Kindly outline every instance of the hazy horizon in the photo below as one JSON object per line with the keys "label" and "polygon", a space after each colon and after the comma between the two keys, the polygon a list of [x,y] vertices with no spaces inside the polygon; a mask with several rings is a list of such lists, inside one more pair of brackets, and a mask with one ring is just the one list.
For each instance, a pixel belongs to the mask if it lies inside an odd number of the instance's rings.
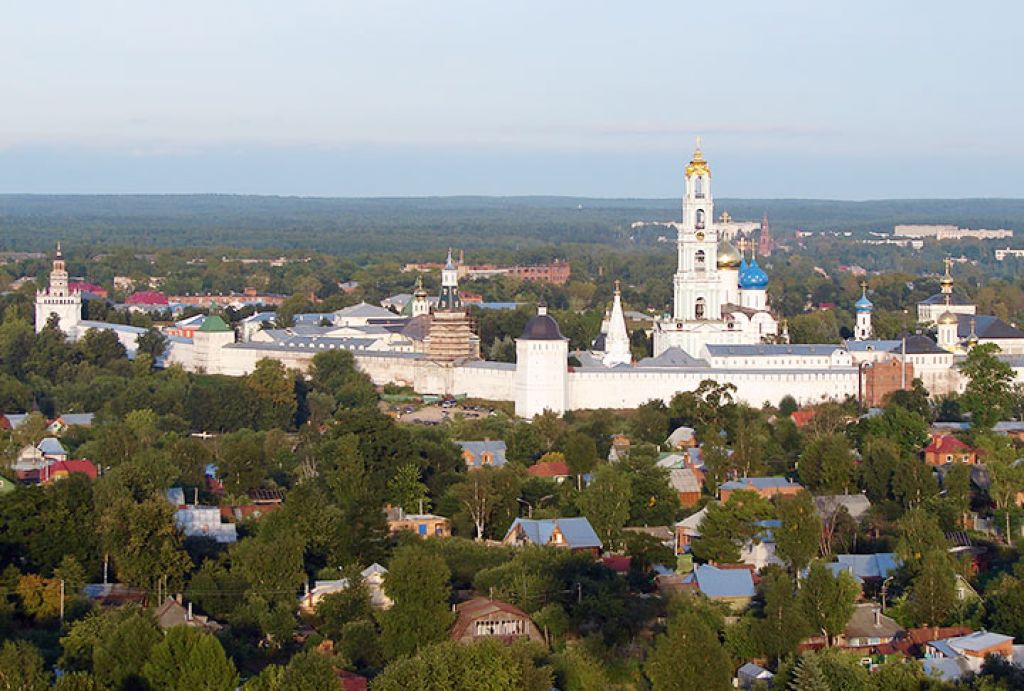
{"label": "hazy horizon", "polygon": [[471,2],[362,4],[307,0],[282,5],[231,0],[214,4],[188,0],[168,6],[112,0],[91,3],[15,4],[0,25],[4,106],[0,111],[0,193],[222,193],[351,198],[472,195],[667,198],[678,195],[695,136],[702,135],[719,197],[854,200],[1024,197],[1024,141],[1016,116],[1024,107],[1015,51],[1024,6],[965,13],[961,2],[887,3],[876,0],[847,7],[804,0],[697,5],[663,1],[638,6],[593,2],[490,4]]}

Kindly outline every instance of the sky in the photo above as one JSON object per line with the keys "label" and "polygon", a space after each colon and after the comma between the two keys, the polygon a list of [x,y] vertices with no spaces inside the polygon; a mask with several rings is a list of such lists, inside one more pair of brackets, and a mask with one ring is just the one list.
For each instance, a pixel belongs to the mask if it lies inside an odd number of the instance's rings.
{"label": "sky", "polygon": [[313,196],[566,195],[605,197],[674,197],[681,193],[682,172],[700,135],[719,197],[860,199],[1024,196],[1024,82],[1020,75],[1024,3],[980,0],[835,1],[810,0],[605,2],[601,0],[264,1],[260,0],[0,1],[0,193],[245,193]]}

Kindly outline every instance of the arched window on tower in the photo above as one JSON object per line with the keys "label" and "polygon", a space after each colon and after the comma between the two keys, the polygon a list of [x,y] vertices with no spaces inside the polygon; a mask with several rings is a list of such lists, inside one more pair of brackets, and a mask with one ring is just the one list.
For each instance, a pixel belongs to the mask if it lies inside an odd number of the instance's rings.
{"label": "arched window on tower", "polygon": [[695,318],[699,320],[705,318],[705,299],[702,297],[698,297],[695,303]]}
{"label": "arched window on tower", "polygon": [[697,250],[694,255],[695,263],[695,268],[698,270],[704,270],[706,266],[706,256],[704,250]]}
{"label": "arched window on tower", "polygon": [[696,216],[695,223],[696,229],[701,230],[705,228],[705,213],[703,209],[698,209],[696,212]]}
{"label": "arched window on tower", "polygon": [[695,178],[694,187],[694,196],[697,198],[704,198],[704,184],[703,177],[699,176]]}

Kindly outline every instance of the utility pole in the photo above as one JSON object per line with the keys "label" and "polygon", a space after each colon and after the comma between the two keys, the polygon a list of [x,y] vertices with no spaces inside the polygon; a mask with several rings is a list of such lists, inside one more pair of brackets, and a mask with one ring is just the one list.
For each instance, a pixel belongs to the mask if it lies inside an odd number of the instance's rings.
{"label": "utility pole", "polygon": [[60,583],[60,621],[64,621],[65,609],[65,580],[61,578]]}

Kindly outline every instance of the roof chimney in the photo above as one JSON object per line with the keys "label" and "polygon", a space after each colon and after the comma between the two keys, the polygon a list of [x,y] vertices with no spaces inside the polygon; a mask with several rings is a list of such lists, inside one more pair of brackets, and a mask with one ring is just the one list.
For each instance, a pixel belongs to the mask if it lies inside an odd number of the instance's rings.
{"label": "roof chimney", "polygon": [[873,611],[874,624],[875,628],[880,626],[880,611],[877,607]]}
{"label": "roof chimney", "polygon": [[188,607],[186,620],[188,621],[192,621],[193,619],[193,606],[191,600],[188,604]]}

